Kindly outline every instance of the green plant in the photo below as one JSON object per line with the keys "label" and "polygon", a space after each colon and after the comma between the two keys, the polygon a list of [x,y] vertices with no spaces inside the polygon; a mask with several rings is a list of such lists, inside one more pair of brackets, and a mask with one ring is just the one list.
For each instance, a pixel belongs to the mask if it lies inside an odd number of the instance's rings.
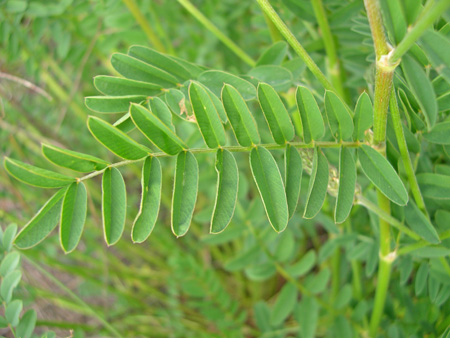
{"label": "green plant", "polygon": [[[110,64],[121,76],[96,76],[93,83],[103,96],[87,96],[86,107],[107,117],[88,117],[88,129],[97,141],[124,161],[117,162],[47,144],[42,145],[43,156],[54,164],[86,175],[53,172],[6,157],[5,170],[21,181],[40,188],[60,188],[15,238],[17,248],[31,248],[43,240],[59,225],[60,243],[65,252],[73,252],[81,239],[88,208],[87,182],[101,175],[102,224],[107,245],[117,244],[124,232],[127,216],[127,189],[119,168],[141,166],[141,202],[131,230],[132,242],[143,243],[154,230],[159,210],[171,223],[172,233],[179,238],[187,234],[192,220],[209,225],[220,245],[238,239],[245,226],[247,238],[237,246],[245,249],[224,266],[228,271],[244,271],[247,277],[256,281],[267,280],[278,273],[285,281],[271,311],[265,302],[256,302],[253,311],[254,323],[247,328],[269,336],[286,335],[299,331],[303,337],[328,334],[327,326],[338,336],[386,334],[390,336],[418,334],[440,336],[450,323],[448,307],[450,267],[447,258],[449,251],[449,166],[450,124],[448,117],[450,84],[448,0],[428,1],[422,8],[421,1],[364,1],[366,18],[360,14],[361,3],[313,0],[308,6],[285,0],[282,6],[304,15],[305,26],[326,54],[311,56],[267,0],[258,0],[274,42],[284,37],[298,57],[293,57],[286,42],[275,42],[255,61],[187,0],[177,1],[251,68],[241,75],[211,69],[168,54],[165,45],[146,24],[134,1],[124,1],[156,49],[132,45],[126,54],[114,53]],[[173,262],[177,275],[189,274],[195,280],[183,289],[192,298],[205,296],[198,284],[204,279],[215,288],[210,300],[223,299],[224,306],[213,312],[214,305],[204,299],[191,305],[213,322],[226,313],[230,326],[217,322],[218,330],[233,330],[243,326],[246,315],[233,308],[233,302],[213,272],[200,273],[199,263],[178,257]],[[347,30],[345,16],[352,15],[355,24],[349,38],[333,36],[332,24]],[[374,58],[363,37],[370,31],[375,49],[375,76],[364,60]],[[401,286],[408,282],[414,269],[414,288],[404,291],[390,280],[397,273]],[[396,316],[395,309],[405,311],[414,298],[419,304],[413,312]],[[323,241],[314,226],[317,221],[328,231]],[[388,314],[390,326],[380,326],[384,314]],[[428,317],[426,326],[417,321],[424,312]],[[377,284],[364,283],[362,271]],[[433,304],[435,311],[426,312],[424,304]],[[278,235],[266,231],[267,220]],[[387,300],[390,284],[395,298]],[[311,26],[311,22],[319,24],[319,34]],[[288,322],[291,318],[300,323],[300,328]],[[427,285],[429,300],[422,300]],[[214,254],[216,259],[222,257],[221,249]],[[334,10],[330,18],[325,6]]]}

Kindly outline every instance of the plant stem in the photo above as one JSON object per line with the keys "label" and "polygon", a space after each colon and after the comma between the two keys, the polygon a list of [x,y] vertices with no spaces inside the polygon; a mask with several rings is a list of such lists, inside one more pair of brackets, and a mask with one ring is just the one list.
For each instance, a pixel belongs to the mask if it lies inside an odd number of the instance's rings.
{"label": "plant stem", "polygon": [[339,95],[348,101],[346,93],[343,84],[343,79],[342,72],[337,52],[336,47],[335,41],[332,35],[330,27],[327,18],[326,12],[322,2],[322,0],[313,0],[311,1],[315,14],[316,18],[320,28],[325,47],[326,53],[328,58],[327,62],[327,66],[328,74],[331,78],[331,82],[334,87]]}
{"label": "plant stem", "polygon": [[387,54],[390,50],[389,46],[387,42],[384,30],[383,25],[382,17],[378,0],[364,0],[364,4],[366,9],[367,14],[371,30],[371,33],[373,38],[376,55],[377,60],[383,55]]}
{"label": "plant stem", "polygon": [[134,17],[146,35],[149,40],[156,49],[162,53],[166,53],[166,48],[152,28],[136,3],[135,0],[122,0]]}
{"label": "plant stem", "polygon": [[123,338],[123,336],[102,317],[93,309],[73,292],[50,273],[43,268],[37,263],[26,255],[23,255],[30,264],[32,265],[62,290],[67,293],[70,297],[101,323],[106,330],[116,337]]}
{"label": "plant stem", "polygon": [[402,124],[396,96],[394,90],[392,90],[391,95],[390,102],[390,106],[391,116],[398,145],[401,156],[406,172],[410,186],[411,191],[418,207],[426,216],[427,214],[426,207],[418,184],[409,154],[403,130],[403,124]]}
{"label": "plant stem", "polygon": [[222,33],[222,31],[215,26],[206,16],[202,13],[188,0],[178,0],[178,2],[206,28],[211,32],[223,43],[232,51],[242,60],[250,66],[253,67],[256,65],[256,62],[243,50],[228,37]]}
{"label": "plant stem", "polygon": [[398,45],[393,51],[389,59],[389,64],[395,64],[399,62],[401,58],[421,36],[425,30],[437,20],[445,11],[450,5],[450,0],[442,0],[435,3],[433,0],[429,0],[426,5],[426,7],[413,27],[404,37]]}
{"label": "plant stem", "polygon": [[268,0],[257,0],[264,13],[268,16],[294,50],[301,58],[305,63],[308,68],[314,75],[319,81],[325,89],[337,92],[333,86],[328,80],[317,65],[310,56],[279,16],[274,9],[270,4]]}

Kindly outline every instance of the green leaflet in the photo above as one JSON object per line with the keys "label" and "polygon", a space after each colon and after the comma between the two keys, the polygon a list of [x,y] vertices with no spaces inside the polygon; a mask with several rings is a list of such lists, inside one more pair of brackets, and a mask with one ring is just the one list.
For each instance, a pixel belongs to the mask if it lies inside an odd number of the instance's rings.
{"label": "green leaflet", "polygon": [[144,162],[142,170],[141,187],[142,187],[140,207],[138,214],[134,222],[131,235],[133,242],[140,243],[146,240],[153,230],[158,216],[160,206],[162,179],[162,173],[160,161],[155,157],[149,156]]}
{"label": "green leaflet", "polygon": [[311,338],[315,337],[316,330],[319,316],[319,312],[320,308],[317,302],[314,297],[308,296],[304,296],[300,302],[297,308],[296,315],[296,319],[299,324],[300,322],[300,330],[302,338]]}
{"label": "green leaflet", "polygon": [[339,185],[336,203],[334,219],[335,219],[335,223],[343,223],[347,218],[350,213],[353,203],[355,191],[356,181],[356,165],[352,154],[352,150],[346,147],[341,146],[339,160]]}
{"label": "green leaflet", "polygon": [[62,206],[60,230],[60,242],[63,249],[67,253],[73,251],[77,246],[81,238],[86,218],[87,210],[87,194],[85,186],[82,182],[73,182],[68,188],[64,196]]}
{"label": "green leaflet", "polygon": [[448,37],[438,32],[434,31],[430,29],[424,33],[420,40],[424,50],[436,71],[444,77],[446,81],[450,84],[450,61],[449,57],[450,53],[450,41]]}
{"label": "green leaflet", "polygon": [[286,148],[285,155],[285,187],[286,195],[288,206],[289,214],[289,218],[292,218],[297,207],[300,194],[301,183],[302,175],[302,159],[297,149],[289,144],[288,144]]}
{"label": "green leaflet", "polygon": [[192,82],[189,87],[189,96],[199,128],[206,143],[209,148],[217,148],[226,144],[226,135],[220,118],[211,98],[205,89],[200,85],[194,82]]}
{"label": "green leaflet", "polygon": [[155,98],[150,98],[148,101],[148,107],[149,109],[153,114],[155,116],[164,124],[175,133],[176,133],[175,127],[174,127],[172,119],[172,114],[169,108],[165,102],[161,99],[158,97],[153,97]]}
{"label": "green leaflet", "polygon": [[237,90],[233,87],[231,85],[225,84],[222,91],[222,100],[229,120],[237,140],[241,146],[249,146],[260,143],[260,138],[255,121],[244,100]]}
{"label": "green leaflet", "polygon": [[132,120],[129,112],[128,112],[125,114],[114,123],[113,126],[125,133],[128,133],[135,129],[135,126]]}
{"label": "green leaflet", "polygon": [[429,270],[428,267],[428,263],[424,262],[422,262],[419,267],[416,274],[415,279],[415,292],[416,296],[421,295],[425,288],[428,277]]}
{"label": "green leaflet", "polygon": [[281,65],[287,54],[288,46],[286,42],[282,41],[278,41],[265,50],[259,58],[256,65],[258,66],[267,65]]}
{"label": "green leaflet", "polygon": [[316,262],[316,255],[315,251],[311,250],[310,250],[304,254],[299,261],[288,267],[287,270],[292,277],[300,277],[308,273],[314,266]]}
{"label": "green leaflet", "polygon": [[124,54],[116,53],[111,56],[111,64],[121,75],[129,79],[146,82],[158,85],[164,88],[169,88],[176,87],[179,81],[172,75],[167,72],[133,57]]}
{"label": "green leaflet", "polygon": [[365,131],[371,127],[373,123],[373,109],[371,101],[369,95],[365,92],[363,92],[358,99],[355,110],[355,114],[353,118],[354,127],[353,136],[353,141],[360,141],[364,140],[365,135]]}
{"label": "green leaflet", "polygon": [[33,309],[29,309],[21,318],[19,324],[17,327],[16,333],[17,337],[26,338],[31,338],[33,334],[35,327],[37,319],[37,314],[35,310]]}
{"label": "green leaflet", "polygon": [[205,86],[200,83],[196,83],[198,84],[204,88],[207,92],[213,103],[215,107],[222,122],[225,123],[227,122],[227,116],[222,102],[217,95],[214,94],[209,88]]}
{"label": "green leaflet", "polygon": [[187,147],[184,143],[173,131],[170,127],[165,124],[152,112],[139,105],[133,104],[130,109],[130,114],[136,126],[153,144],[166,153],[170,155],[175,155],[177,154]]}
{"label": "green leaflet", "polygon": [[282,178],[278,167],[271,153],[263,147],[258,146],[253,148],[250,154],[250,162],[252,173],[260,194],[270,223],[276,232],[281,232],[286,228],[289,217],[288,208],[285,190]]}
{"label": "green leaflet", "polygon": [[264,83],[260,83],[258,87],[258,99],[272,135],[276,143],[283,144],[293,139],[295,135],[294,127],[293,126],[288,113],[285,107],[277,93],[272,87]]}
{"label": "green leaflet", "polygon": [[446,121],[446,122],[439,123],[434,126],[429,132],[423,134],[423,137],[428,141],[432,143],[442,144],[446,145],[450,145],[450,121]]}
{"label": "green leaflet", "polygon": [[200,82],[206,86],[219,98],[224,84],[229,84],[236,88],[245,100],[250,100],[256,98],[256,90],[253,84],[241,78],[229,73],[223,71],[213,70],[209,70],[204,72],[199,75],[198,80]]}
{"label": "green leaflet", "polygon": [[313,95],[308,88],[302,86],[298,86],[296,93],[296,100],[298,109],[301,117],[303,129],[303,138],[305,143],[309,143],[313,140],[320,140],[323,136],[325,132],[325,128],[323,118],[316,101]]}
{"label": "green leaflet", "polygon": [[295,285],[290,283],[286,283],[283,287],[280,292],[270,315],[270,322],[271,326],[276,327],[281,325],[293,311],[295,306],[297,302],[298,293],[297,289]]}
{"label": "green leaflet", "polygon": [[435,199],[443,199],[447,200],[450,199],[450,176],[440,174],[428,173],[421,173],[416,176],[418,184],[420,185],[421,191],[424,197]]}
{"label": "green leaflet", "polygon": [[222,232],[229,224],[233,216],[236,204],[238,189],[238,181],[239,179],[237,163],[232,153],[224,149],[218,149],[216,155],[216,163],[215,167],[218,174],[216,199],[211,222],[210,232],[216,234]]}
{"label": "green leaflet", "polygon": [[152,65],[174,76],[181,82],[185,81],[193,76],[185,67],[175,60],[165,55],[147,47],[139,46],[131,46],[128,51],[128,55],[147,63]]}
{"label": "green leaflet", "polygon": [[66,186],[75,181],[75,179],[55,172],[40,168],[34,166],[20,161],[5,157],[4,161],[4,165],[9,174],[19,180],[29,185],[44,188],[56,188]]}
{"label": "green leaflet", "polygon": [[164,97],[165,101],[172,113],[184,120],[188,122],[195,122],[195,116],[193,115],[192,108],[190,102],[186,98],[184,94],[181,90],[175,89],[171,89],[166,92]]}
{"label": "green leaflet", "polygon": [[42,152],[46,159],[56,165],[76,171],[84,173],[95,171],[103,169],[109,165],[109,163],[103,160],[93,156],[73,151],[50,145],[42,144]]}
{"label": "green leaflet", "polygon": [[352,118],[344,103],[341,100],[335,93],[327,90],[325,93],[325,108],[329,125],[332,133],[334,137],[338,140],[346,140],[351,138],[353,133],[354,128]]}
{"label": "green leaflet", "polygon": [[85,103],[88,108],[93,111],[101,113],[117,113],[124,112],[128,111],[130,103],[140,103],[146,100],[147,97],[142,95],[132,95],[128,96],[116,96],[112,97],[108,96],[94,96],[85,98]]}
{"label": "green leaflet", "polygon": [[105,95],[114,96],[125,96],[132,95],[153,96],[157,95],[161,93],[163,88],[159,85],[151,83],[127,79],[125,78],[110,76],[102,76],[104,75],[94,77],[94,85],[96,89]]}
{"label": "green leaflet", "polygon": [[426,120],[428,130],[430,130],[434,125],[436,121],[438,111],[438,107],[434,90],[431,83],[421,65],[410,56],[406,54],[402,58],[401,67],[411,90],[417,100]]}
{"label": "green leaflet", "polygon": [[312,170],[309,183],[307,198],[306,204],[303,217],[309,219],[315,217],[322,207],[326,196],[328,186],[329,174],[329,167],[328,162],[326,158],[320,149],[316,147],[314,150]]}
{"label": "green leaflet", "polygon": [[93,136],[103,145],[116,155],[129,160],[135,160],[140,159],[146,156],[150,153],[149,149],[139,144],[123,132],[105,121],[96,117],[90,116],[89,117],[87,122],[88,128]]}
{"label": "green leaflet", "polygon": [[114,168],[107,168],[104,172],[102,179],[102,215],[104,235],[105,240],[108,246],[114,245],[119,240],[122,235],[124,228],[126,216],[126,189],[124,180],[119,170],[113,167]]}
{"label": "green leaflet", "polygon": [[369,179],[386,197],[395,203],[402,206],[408,202],[408,194],[400,178],[392,166],[387,160],[387,159],[374,149],[366,145],[362,145],[358,150],[358,156],[363,171]]}
{"label": "green leaflet", "polygon": [[420,210],[414,202],[411,199],[408,204],[404,208],[405,218],[406,222],[412,230],[425,240],[433,244],[437,244],[441,242],[440,241],[439,236],[435,229],[428,219]]}
{"label": "green leaflet", "polygon": [[266,65],[262,66],[259,66],[252,69],[247,73],[252,79],[256,79],[260,82],[266,83],[270,85],[278,92],[283,92],[288,91],[292,84],[293,76],[291,72],[286,68],[280,66],[272,65]]}
{"label": "green leaflet", "polygon": [[14,240],[14,244],[21,249],[25,249],[30,248],[38,244],[48,236],[55,228],[60,220],[62,200],[67,189],[61,189],[53,195],[36,214],[22,229],[17,235]]}
{"label": "green leaflet", "polygon": [[5,317],[7,321],[11,326],[15,327],[19,324],[20,312],[21,314],[23,308],[23,304],[22,300],[16,299],[4,305],[5,306]]}
{"label": "green leaflet", "polygon": [[177,156],[175,173],[171,215],[171,222],[172,232],[178,237],[184,236],[188,231],[191,221],[197,197],[198,187],[198,181],[199,173],[197,160],[193,154],[187,151],[183,151]]}

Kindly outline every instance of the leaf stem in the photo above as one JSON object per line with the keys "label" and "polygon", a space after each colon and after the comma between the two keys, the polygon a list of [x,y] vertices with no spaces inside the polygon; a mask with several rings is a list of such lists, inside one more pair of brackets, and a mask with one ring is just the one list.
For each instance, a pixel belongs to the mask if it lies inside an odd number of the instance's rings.
{"label": "leaf stem", "polygon": [[393,51],[389,59],[389,64],[395,64],[399,62],[401,58],[413,45],[421,36],[425,30],[437,20],[445,11],[450,5],[450,0],[443,0],[436,2],[429,0],[425,6],[424,10],[417,21],[404,37],[398,45]]}
{"label": "leaf stem", "polygon": [[319,25],[328,59],[327,62],[327,70],[328,74],[331,78],[331,82],[334,87],[339,95],[347,100],[347,96],[344,88],[343,81],[342,71],[337,52],[336,47],[335,41],[330,28],[328,21],[326,12],[322,2],[322,0],[312,0],[311,2],[314,10],[317,21]]}
{"label": "leaf stem", "polygon": [[247,53],[236,44],[219,29],[201,12],[188,0],[177,0],[186,10],[206,28],[211,32],[223,43],[232,51],[242,60],[250,66],[253,67],[257,64]]}
{"label": "leaf stem", "polygon": [[126,6],[139,24],[149,40],[155,48],[159,51],[163,53],[167,53],[165,46],[161,41],[158,36],[150,25],[138,6],[134,0],[121,0]]}
{"label": "leaf stem", "polygon": [[305,63],[308,68],[314,75],[319,81],[325,89],[337,92],[336,90],[326,77],[301,44],[296,38],[279,16],[271,5],[268,0],[257,0],[264,13],[267,15],[294,50],[301,58]]}

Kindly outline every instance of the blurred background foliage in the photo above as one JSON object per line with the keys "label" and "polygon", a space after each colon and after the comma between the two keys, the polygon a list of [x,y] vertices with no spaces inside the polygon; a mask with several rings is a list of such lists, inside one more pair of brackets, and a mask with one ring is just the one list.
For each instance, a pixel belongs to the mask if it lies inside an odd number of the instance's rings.
{"label": "blurred background foliage", "polygon": [[[374,292],[373,278],[378,258],[376,240],[366,234],[377,233],[376,217],[360,207],[354,206],[351,221],[336,227],[332,218],[334,203],[329,196],[322,211],[314,220],[306,220],[296,213],[285,232],[279,235],[272,231],[251,178],[246,154],[238,154],[236,158],[241,169],[239,199],[234,219],[226,231],[219,235],[208,235],[216,173],[213,156],[199,155],[201,177],[197,204],[191,231],[181,239],[176,239],[170,231],[169,218],[172,177],[164,174],[162,204],[159,221],[150,239],[143,244],[132,244],[127,234],[115,247],[105,247],[101,226],[99,178],[87,182],[90,194],[87,224],[78,251],[63,256],[56,235],[33,249],[23,252],[23,284],[15,291],[26,307],[37,309],[37,332],[55,331],[59,337],[96,337],[113,335],[86,307],[86,303],[124,337],[357,337],[363,330],[373,301],[366,297]],[[40,142],[54,144],[113,161],[113,156],[97,144],[86,128],[86,118],[91,112],[84,106],[84,96],[97,95],[91,79],[98,74],[116,74],[108,61],[112,52],[124,52],[134,44],[154,47],[146,25],[161,39],[163,49],[170,54],[207,67],[244,75],[251,69],[207,30],[175,0],[0,0],[0,153],[43,167],[50,167],[41,155]],[[434,260],[419,260],[412,256],[402,256],[397,261],[387,305],[383,326],[388,337],[435,337],[450,324],[450,287],[447,277]],[[339,56],[345,70],[348,101],[353,103],[364,89],[372,91],[374,54],[370,32],[362,1],[327,0],[326,4],[332,31],[339,43]],[[196,0],[192,3],[224,33],[256,60],[274,42],[264,17],[254,1],[230,0]],[[30,187],[10,178],[2,167],[0,171],[0,219],[3,229],[10,223],[25,224],[52,193]],[[321,67],[325,68],[325,50],[312,9],[307,1],[273,0],[273,5]],[[132,221],[139,204],[140,166],[128,166],[123,172],[129,194],[126,234],[130,233]],[[289,51],[289,60],[283,65],[292,72],[295,82],[307,83],[321,94],[321,90],[303,64]],[[450,214],[442,211],[438,225],[447,229]],[[163,159],[163,171],[173,172],[174,159]],[[81,302],[48,276],[53,276],[87,303]],[[410,276],[420,266],[420,282]],[[438,83],[443,86],[442,93],[448,93],[448,84]],[[302,191],[307,191],[308,180],[305,176]],[[146,24],[139,25],[139,15],[144,17]],[[331,151],[327,155],[330,160],[338,156]],[[414,5],[421,6],[421,1],[411,1]],[[301,302],[295,302],[301,290]]]}

